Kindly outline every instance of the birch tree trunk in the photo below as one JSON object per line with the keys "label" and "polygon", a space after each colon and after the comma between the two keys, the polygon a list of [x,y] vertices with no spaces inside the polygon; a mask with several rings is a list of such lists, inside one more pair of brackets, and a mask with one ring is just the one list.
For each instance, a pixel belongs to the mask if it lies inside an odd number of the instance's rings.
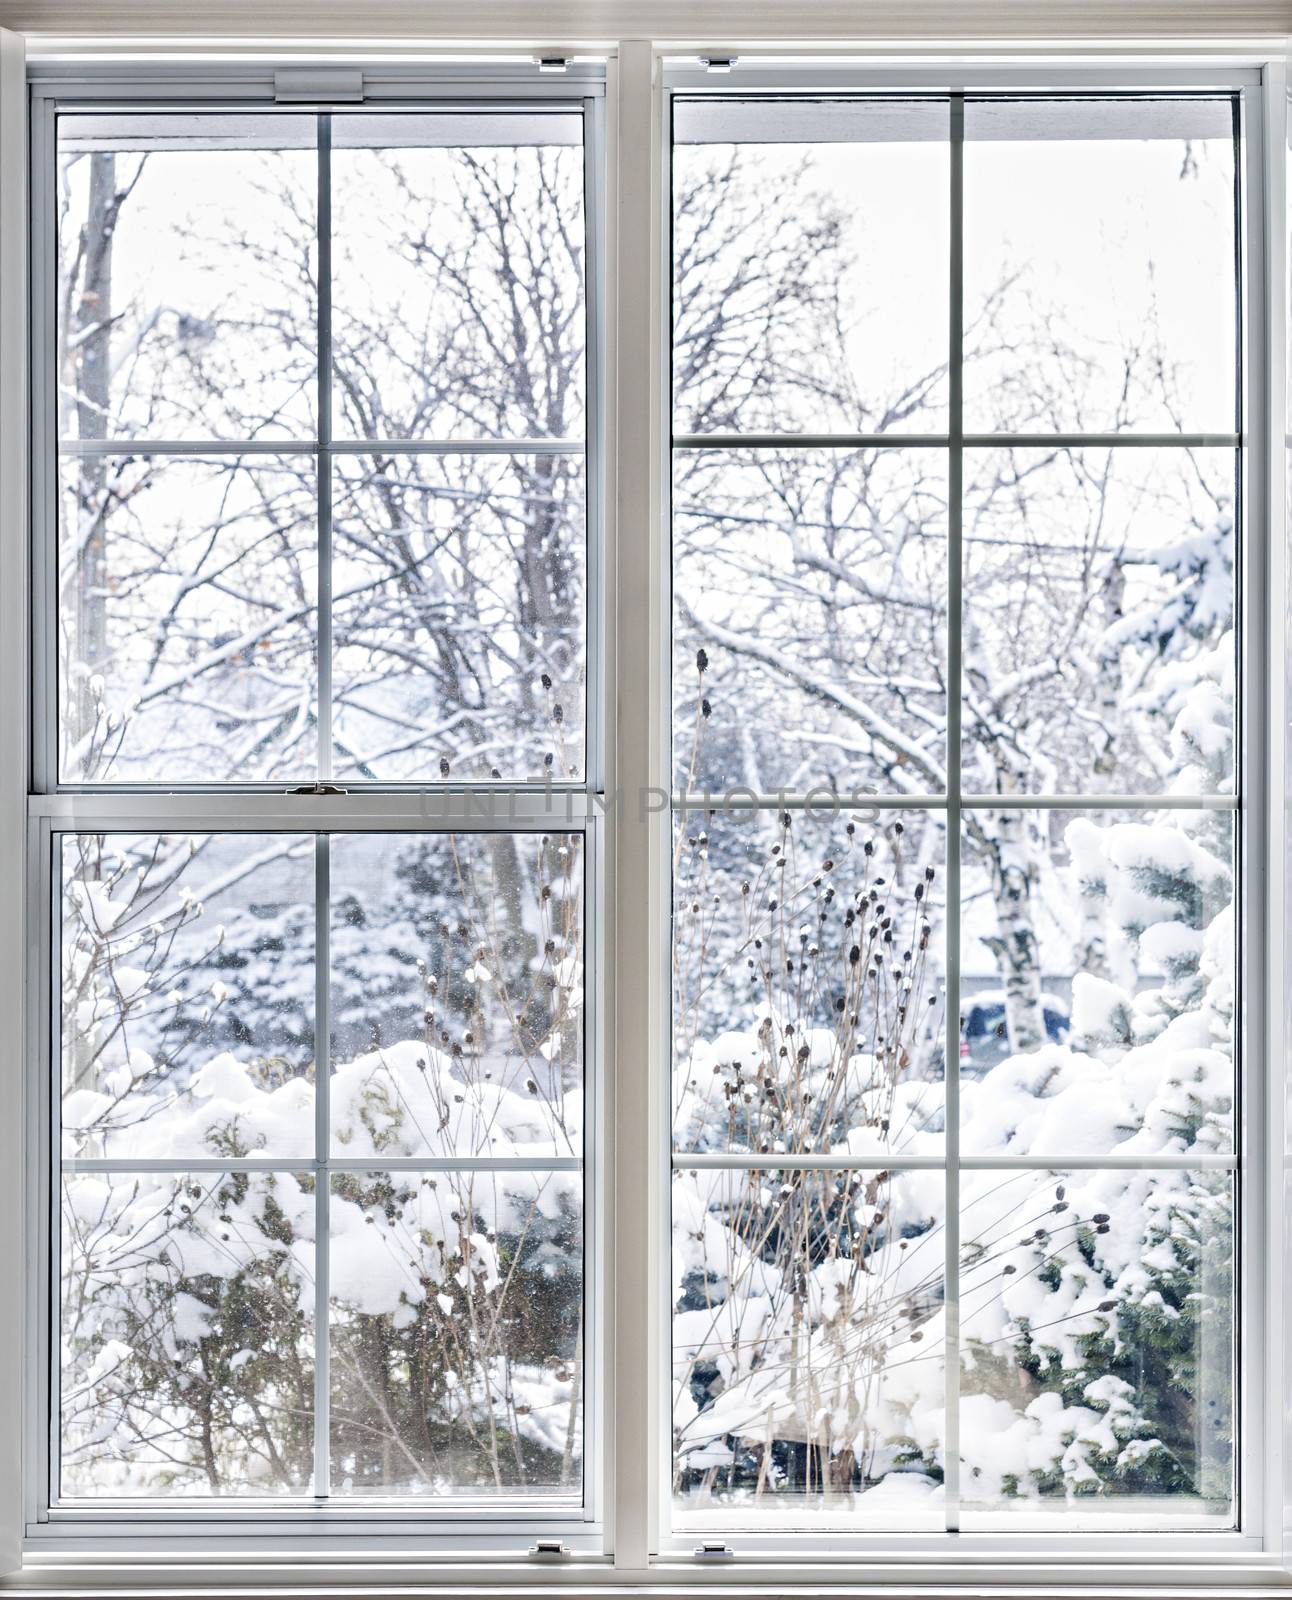
{"label": "birch tree trunk", "polygon": [[[68,378],[75,392],[78,434],[81,439],[106,438],[111,369],[113,235],[117,210],[115,154],[95,151],[90,157],[88,214],[82,248],[83,272],[79,300],[74,309],[75,347],[70,360]],[[81,528],[88,529],[76,575],[76,596],[85,673],[77,694],[73,740],[80,741],[92,730],[98,713],[88,680],[101,665],[107,650],[105,599],[107,576],[105,497],[106,461],[92,456],[79,459],[78,509]]]}
{"label": "birch tree trunk", "polygon": [[1035,895],[1039,881],[1039,856],[1034,826],[1027,811],[1009,809],[984,816],[977,832],[989,868],[997,931],[983,940],[995,958],[1004,995],[1010,1053],[1025,1053],[1039,1049],[1046,1039],[1042,993],[1041,955],[1035,920]]}

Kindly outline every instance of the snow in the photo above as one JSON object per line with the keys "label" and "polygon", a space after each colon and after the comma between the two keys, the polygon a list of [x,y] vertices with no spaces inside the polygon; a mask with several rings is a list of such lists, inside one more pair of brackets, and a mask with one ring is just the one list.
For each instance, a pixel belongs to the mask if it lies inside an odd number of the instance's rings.
{"label": "snow", "polygon": [[1086,1049],[1122,1045],[1129,1041],[1131,1001],[1121,987],[1086,971],[1074,975],[1071,1023],[1074,1036]]}

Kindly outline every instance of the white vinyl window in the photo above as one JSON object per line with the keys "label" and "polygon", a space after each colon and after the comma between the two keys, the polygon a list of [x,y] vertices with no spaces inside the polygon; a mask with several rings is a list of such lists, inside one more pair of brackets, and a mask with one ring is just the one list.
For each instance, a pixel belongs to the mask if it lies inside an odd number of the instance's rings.
{"label": "white vinyl window", "polygon": [[1250,1529],[1240,1363],[1243,1015],[1243,797],[1253,766],[1243,747],[1244,382],[1245,116],[1242,90],[779,91],[733,75],[679,73],[671,100],[672,432],[672,1375],[670,1497],[674,1529],[724,1535],[735,1552],[810,1535],[1096,1530],[1105,1535]]}
{"label": "white vinyl window", "polygon": [[198,1583],[234,1563],[326,1560],[358,1581],[407,1559],[451,1582],[492,1561],[499,1583],[616,1583],[913,1581],[1028,1565],[1051,1575],[1182,1560],[1194,1576],[1276,1559],[1278,1326],[1268,1139],[1281,1138],[1264,1018],[1275,1001],[1273,577],[1271,239],[1263,217],[1282,173],[1265,136],[1282,80],[1261,65],[683,58],[633,40],[550,58],[45,60],[28,64],[30,616],[22,1003],[26,1230],[22,1531],[29,1565],[178,1562]]}
{"label": "white vinyl window", "polygon": [[52,82],[34,100],[36,560],[42,596],[35,762],[51,798],[36,845],[51,1010],[38,1111],[50,1165],[40,1247],[48,1263],[33,1518],[48,1531],[208,1529],[421,1528],[423,1537],[579,1536],[597,1519],[595,1219],[586,1163],[598,1059],[594,986],[601,868],[592,799],[601,781],[597,376],[599,75],[570,73],[551,85],[530,68],[497,85],[403,86],[387,103],[297,105],[290,73],[254,103],[139,105],[119,83],[100,84],[91,107]]}

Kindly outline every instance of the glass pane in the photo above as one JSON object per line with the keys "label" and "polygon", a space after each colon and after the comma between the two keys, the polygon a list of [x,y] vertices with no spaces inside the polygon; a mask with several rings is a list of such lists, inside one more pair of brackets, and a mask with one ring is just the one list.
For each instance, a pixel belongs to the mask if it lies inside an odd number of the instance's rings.
{"label": "glass pane", "polygon": [[338,439],[580,438],[585,428],[585,295],[584,158],[579,114],[524,111],[340,115],[333,118],[333,411]]}
{"label": "glass pane", "polygon": [[1236,920],[1233,814],[1219,811],[1045,812],[965,812],[961,936],[961,1146],[966,1153],[1140,1155],[1233,1150]]}
{"label": "glass pane", "polygon": [[818,786],[854,791],[939,793],[945,786],[946,668],[946,462],[944,453],[920,450],[719,452],[679,450],[674,456],[674,765],[679,788],[720,793],[735,786],[806,792]]}
{"label": "glass pane", "polygon": [[900,1151],[940,1154],[943,1147],[945,1030],[945,819],[912,813],[842,811],[828,818],[775,812],[687,813],[678,816],[675,840],[673,973],[674,1061],[673,1140],[679,1151],[876,1155]]}
{"label": "glass pane", "polygon": [[1235,117],[1231,98],[967,100],[965,108],[964,228],[966,358],[964,376],[965,426],[972,431],[1234,431],[1237,427],[1235,227]]}
{"label": "glass pane", "polygon": [[400,780],[578,780],[584,772],[586,606],[585,478],[579,456],[421,456],[344,458],[336,481],[332,579],[333,619],[334,772],[341,778]]}
{"label": "glass pane", "polygon": [[583,861],[579,834],[488,833],[335,836],[331,849],[333,1071],[331,1102],[333,1151],[348,1156],[571,1156],[583,1149]]}
{"label": "glass pane", "polygon": [[1045,1526],[1068,1529],[1090,1523],[1153,1529],[1184,1525],[1232,1525],[1235,1505],[1234,1187],[1229,1172],[1037,1172],[965,1173],[961,1227],[961,1484],[964,1527]]}
{"label": "glass pane", "polygon": [[1131,449],[965,451],[963,773],[969,793],[1233,793],[1235,729],[1235,454],[1229,451]]}
{"label": "glass pane", "polygon": [[576,1173],[439,1173],[350,1173],[334,1177],[331,1207],[331,1427],[333,1494],[481,1498],[541,1496],[579,1503],[582,1493],[582,1402],[584,1382],[582,1177]]}
{"label": "glass pane", "polygon": [[945,1178],[941,1172],[675,1171],[673,1185],[673,1503],[683,1522],[765,1530],[826,1522],[834,1515],[847,1528],[923,1529],[943,1527]]}
{"label": "glass pane", "polygon": [[60,434],[81,439],[311,438],[317,387],[317,164],[313,115],[202,114],[60,116],[58,120],[58,365]]}
{"label": "glass pane", "polygon": [[316,692],[317,516],[313,460],[222,457],[187,459],[134,455],[64,458],[60,465],[59,596],[59,679],[62,779],[69,782],[167,782],[277,781],[314,777],[317,759]]}
{"label": "glass pane", "polygon": [[187,836],[84,833],[62,839],[61,1046],[63,1155],[180,1160],[191,1157],[308,1156],[313,1152],[314,890],[313,840],[309,836],[236,834]]}
{"label": "glass pane", "polygon": [[673,343],[674,427],[679,433],[778,431],[931,432],[946,429],[949,280],[949,110],[946,101],[737,99],[708,97],[673,102]]}
{"label": "glass pane", "polygon": [[277,1172],[230,1174],[69,1174],[63,1184],[60,1413],[61,1493],[71,1496],[264,1496],[309,1494],[312,1484],[314,1365],[313,1321],[315,1206],[312,1175]]}

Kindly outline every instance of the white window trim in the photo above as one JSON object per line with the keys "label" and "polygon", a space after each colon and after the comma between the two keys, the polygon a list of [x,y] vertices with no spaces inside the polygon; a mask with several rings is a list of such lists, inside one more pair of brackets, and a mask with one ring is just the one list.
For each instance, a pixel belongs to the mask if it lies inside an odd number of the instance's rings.
{"label": "white window trim", "polygon": [[[365,70],[363,109],[525,106],[577,111],[583,118],[587,238],[588,394],[586,439],[562,443],[587,459],[588,758],[582,782],[433,787],[358,782],[329,795],[294,792],[281,784],[238,784],[223,792],[191,783],[60,783],[53,732],[56,725],[55,630],[36,619],[53,617],[55,589],[57,414],[49,384],[54,315],[55,118],[61,112],[178,104],[279,113],[273,69],[256,66],[97,63],[29,72],[32,212],[31,495],[33,774],[28,804],[29,988],[28,1060],[36,1064],[25,1107],[30,1194],[27,1257],[46,1286],[29,1297],[25,1312],[24,1528],[33,1549],[72,1553],[88,1548],[151,1550],[286,1551],[328,1540],[406,1552],[435,1547],[521,1557],[536,1538],[559,1538],[578,1556],[596,1556],[602,1548],[601,1474],[604,1242],[599,1120],[603,1049],[600,961],[604,869],[602,694],[602,368],[599,338],[604,288],[601,212],[604,71],[586,64],[549,76],[530,62]],[[299,833],[493,831],[567,829],[584,837],[588,1003],[585,1015],[585,1091],[589,1135],[579,1168],[584,1174],[584,1308],[589,1350],[582,1506],[512,1503],[493,1512],[481,1503],[443,1506],[330,1500],[319,1505],[219,1507],[137,1501],[63,1502],[57,1498],[56,1286],[58,1133],[47,1087],[57,1079],[53,1024],[40,1026],[52,990],[51,953],[57,946],[56,842],[60,832],[107,829],[152,833],[173,830]],[[324,406],[320,434],[286,447],[328,464],[386,441],[332,442]],[[198,444],[162,440],[139,446],[165,454],[242,455],[240,441]],[[327,852],[316,851],[316,943],[325,948]],[[316,1099],[319,1152],[325,1148],[327,1088]],[[326,1359],[317,1362],[316,1397],[326,1413]],[[331,352],[323,336],[317,361],[322,395]],[[319,1012],[325,1016],[328,978],[324,957],[319,962]],[[321,502],[320,539],[326,546],[331,518],[326,495]],[[328,1470],[323,1428],[316,1441],[316,1472]],[[494,1166],[488,1159],[460,1163],[426,1160],[422,1167]],[[491,441],[454,446],[462,454],[493,453]],[[330,622],[327,583],[321,593],[320,635]],[[320,778],[330,780],[327,746],[321,741]],[[323,207],[319,249],[328,244],[327,207]],[[333,1163],[320,1153],[307,1166],[326,1171]],[[306,103],[289,109],[311,118],[319,108]],[[109,447],[128,453],[130,440]]]}
{"label": "white window trim", "polygon": [[[1240,856],[1241,949],[1257,949],[1262,907],[1264,746],[1248,729],[1252,690],[1265,681],[1263,586],[1257,577],[1265,565],[1263,458],[1264,369],[1258,332],[1262,287],[1264,85],[1255,67],[1057,65],[1052,62],[988,67],[955,63],[874,67],[835,63],[787,64],[738,61],[732,72],[710,73],[688,58],[663,65],[664,106],[671,95],[906,90],[933,93],[1025,87],[1030,91],[1240,91],[1246,100],[1240,190],[1243,194],[1242,435],[1132,435],[1138,444],[1239,446],[1242,520],[1240,592],[1253,615],[1244,619],[1242,634],[1243,717],[1239,800],[1198,798],[1190,804],[1231,811],[1242,820],[1241,837],[1256,842]],[[725,1537],[739,1560],[791,1559],[796,1550],[867,1565],[875,1555],[938,1558],[995,1565],[1054,1549],[1088,1533],[1103,1555],[1150,1556],[1186,1549],[1196,1559],[1240,1560],[1263,1552],[1262,1505],[1243,1502],[1238,1532],[1115,1532],[1071,1513],[1070,1531],[1061,1535],[1019,1529],[912,1535],[726,1531],[715,1517],[712,1533],[669,1524],[669,1460],[659,1463],[659,1555],[676,1559],[693,1551],[698,1537]],[[1265,1234],[1261,1182],[1263,1152],[1246,1125],[1233,1158],[1220,1158],[1239,1184],[1240,1327],[1261,1327],[1265,1287],[1255,1266]],[[1266,1480],[1262,1342],[1242,1332],[1239,1378],[1239,1482],[1246,1486]],[[949,1116],[946,1154],[926,1163],[948,1174],[946,1245],[949,1279],[960,1250],[951,1197],[958,1173],[974,1166],[1006,1166],[1042,1170],[1103,1165],[1097,1158],[1062,1157],[974,1160],[960,1156],[953,1118]],[[866,795],[867,805],[946,812],[948,835],[958,830],[960,807],[1010,804],[999,797],[964,794],[954,776],[947,796]],[[1028,809],[1122,807],[1143,811],[1148,802],[1128,796],[1026,796],[1016,800]],[[1243,1083],[1254,1100],[1264,1075],[1260,1035],[1249,1028],[1243,1038]],[[667,1109],[657,1112],[660,1160],[675,1171],[695,1166],[697,1159],[672,1151]],[[959,433],[954,418],[949,434],[930,434],[928,442],[956,456],[994,436]],[[949,1462],[958,1456],[955,1365],[950,1361],[946,1450]],[[1128,446],[1128,434],[1057,435],[1058,443]],[[761,809],[811,810],[813,796],[762,796]],[[959,968],[959,925],[948,919],[948,973]],[[668,1201],[665,1196],[659,1221],[661,1272],[667,1272]],[[951,568],[954,575],[960,539],[958,510],[951,511]],[[810,436],[759,434],[760,443],[808,444]],[[947,1055],[951,1060],[958,1008],[948,1001]],[[657,1310],[663,1352],[667,1352],[669,1307]],[[948,1466],[949,1506],[958,1505],[958,1472]],[[962,225],[958,200],[953,198],[952,254]],[[739,445],[740,434],[706,436],[705,443]],[[949,637],[957,642],[960,630],[953,591]],[[1243,957],[1241,986],[1261,982]],[[705,436],[666,436],[685,448]],[[683,814],[688,797],[675,795],[674,816]],[[951,360],[954,393],[960,352],[956,349]],[[667,1437],[667,1412],[652,1437]],[[949,1112],[956,1086],[954,1073],[948,1085]],[[756,1164],[733,1156],[732,1168]],[[708,1157],[704,1165],[728,1164],[721,1157]]]}
{"label": "white window trim", "polygon": [[[1262,1540],[1223,1552],[1151,1535],[1152,1548],[1099,1538],[1097,1556],[1063,1554],[1064,1536],[1012,1535],[1005,1550],[962,1534],[940,1550],[923,1541],[881,1540],[831,1556],[816,1540],[771,1540],[772,1548],[720,1568],[700,1566],[677,1546],[655,1546],[667,1465],[654,1419],[663,1417],[667,1309],[659,1297],[668,1149],[649,1148],[641,1130],[661,1127],[667,1053],[666,903],[659,891],[667,858],[667,815],[654,808],[640,821],[633,799],[666,776],[667,566],[666,201],[661,141],[664,64],[680,47],[651,42],[676,12],[650,25],[637,7],[609,5],[606,20],[620,22],[608,52],[606,413],[606,791],[630,797],[620,824],[606,823],[606,1057],[617,1065],[603,1087],[606,1275],[620,1338],[605,1347],[606,1558],[578,1555],[560,1569],[561,1585],[694,1587],[847,1585],[853,1594],[921,1581],[943,1585],[1080,1585],[1083,1593],[1204,1584],[1252,1593],[1278,1584],[1286,1570],[1283,1408],[1268,1402]],[[1241,48],[1168,39],[1118,52],[1133,6],[1101,13],[1092,46],[1089,8],[1064,8],[1069,36],[1087,32],[1084,45],[1026,45],[1017,56],[1031,82],[1042,81],[1047,67],[1097,59],[1096,76],[1171,56],[1191,68],[1258,68],[1264,73],[1265,214],[1272,221],[1248,258],[1274,289],[1248,311],[1268,356],[1262,391],[1248,407],[1252,428],[1266,435],[1267,627],[1247,668],[1281,665],[1284,644],[1286,112],[1282,7],[1260,2],[1229,11],[1224,32],[1267,35]],[[0,881],[11,890],[26,876],[26,583],[23,497],[26,483],[25,94],[21,39],[0,34],[0,602]],[[94,1548],[33,1556],[0,1587],[46,1589],[300,1583],[316,1586],[412,1584],[457,1590],[480,1584],[518,1592],[557,1575],[480,1541],[439,1557],[415,1536],[378,1551],[305,1534],[277,1554],[261,1553],[238,1530],[223,1550]],[[1252,1261],[1268,1263],[1264,1317],[1248,1330],[1267,1344],[1267,1396],[1283,1395],[1284,1261],[1290,1248],[1281,1051],[1269,1073],[1263,1124],[1249,1130],[1267,1149],[1268,1180],[1257,1198],[1259,1235],[1244,1210]],[[1272,870],[1250,893],[1243,935],[1263,957],[1265,988],[1249,972],[1249,1038],[1283,1041],[1292,1011],[1283,971],[1284,876]],[[1263,819],[1271,870],[1284,858],[1284,673],[1264,673],[1265,703],[1250,693],[1244,747],[1265,757],[1247,801]],[[18,1423],[23,1397],[18,1296],[0,1302],[0,1558],[17,1568]],[[24,1049],[22,962],[31,941],[14,892],[0,902],[0,1050],[11,1108]],[[23,1118],[0,1120],[0,1272],[23,1279]],[[942,62],[949,82],[969,56],[1001,56],[1000,43],[951,51],[943,28],[935,49],[910,43],[931,30],[888,6],[869,25],[890,21],[889,40],[869,53]],[[65,29],[98,26],[89,6],[60,1],[3,7],[1,19],[35,27],[54,9]],[[481,17],[466,6],[436,19],[456,58],[486,53]],[[806,16],[796,53],[853,57],[868,52],[826,31],[820,7]],[[782,7],[761,4],[747,54],[771,53],[788,28]],[[250,32],[251,5],[204,7],[202,61],[230,17]],[[344,801],[308,798],[295,826],[344,826]],[[308,52],[351,57],[341,24]],[[1008,6],[996,39],[1036,16],[1032,3]],[[686,32],[716,24],[716,6],[686,7]],[[1183,5],[1173,10],[1202,33],[1213,7]],[[563,32],[590,55],[606,53],[608,39]],[[515,20],[498,17],[494,43],[514,46]],[[340,9],[328,0],[309,9],[314,29]],[[57,800],[71,818],[89,814],[80,795]],[[974,11],[981,41],[996,7]],[[195,795],[185,802],[195,820],[212,809]],[[801,48],[807,38],[832,39],[834,50]]]}

